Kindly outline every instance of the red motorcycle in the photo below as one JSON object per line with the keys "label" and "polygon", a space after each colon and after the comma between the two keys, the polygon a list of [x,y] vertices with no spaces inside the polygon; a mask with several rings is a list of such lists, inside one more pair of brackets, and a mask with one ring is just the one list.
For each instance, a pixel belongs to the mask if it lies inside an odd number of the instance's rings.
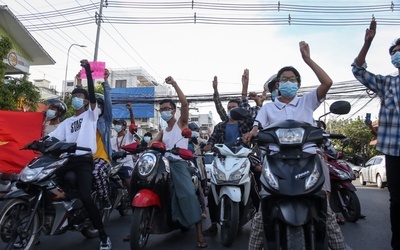
{"label": "red motorcycle", "polygon": [[361,208],[359,200],[355,192],[358,189],[352,184],[352,180],[355,180],[355,176],[353,171],[351,167],[343,160],[344,155],[343,151],[344,147],[349,146],[349,139],[344,139],[342,151],[338,153],[333,150],[325,150],[325,154],[327,158],[326,162],[329,168],[331,186],[330,203],[332,210],[336,213],[340,212],[347,221],[352,222],[356,222],[360,217],[361,212]]}
{"label": "red motorcycle", "polygon": [[[134,209],[130,231],[130,243],[131,249],[144,249],[147,243],[150,234],[162,234],[170,232],[177,229],[184,231],[188,230],[172,219],[172,213],[170,187],[170,171],[169,160],[163,155],[167,152],[178,155],[183,159],[187,160],[189,170],[194,169],[194,164],[189,160],[193,158],[193,154],[190,150],[175,147],[167,151],[163,142],[154,142],[149,147],[139,148],[137,143],[132,143],[121,148],[133,154],[141,152],[142,153],[137,161],[132,174],[131,183],[132,206]],[[190,138],[191,131],[184,129],[181,134],[185,138]],[[193,172],[192,177],[195,188],[197,185],[197,175]]]}

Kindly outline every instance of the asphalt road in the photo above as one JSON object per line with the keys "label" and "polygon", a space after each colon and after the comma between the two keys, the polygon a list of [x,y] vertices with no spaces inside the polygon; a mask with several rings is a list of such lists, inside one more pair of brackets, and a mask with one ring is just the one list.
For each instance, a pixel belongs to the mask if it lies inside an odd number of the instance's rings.
{"label": "asphalt road", "polygon": [[[389,197],[387,188],[380,189],[372,185],[359,186],[358,179],[354,182],[358,189],[357,193],[361,202],[362,212],[367,217],[355,223],[348,222],[341,226],[348,250],[390,250],[390,239],[391,235],[389,217]],[[40,244],[34,250],[81,250],[98,249],[98,239],[87,239],[78,232],[69,232],[65,234],[56,236],[42,236]],[[164,235],[151,235],[147,245],[147,249],[178,249],[182,250],[191,249],[196,249],[196,233],[194,227],[186,233],[175,231]],[[121,238],[129,232],[131,213],[124,217],[121,217],[116,210],[112,214],[106,226],[107,231],[111,237],[113,244],[113,249],[130,249],[129,242],[123,242]],[[212,237],[205,237],[209,246],[207,249],[247,249],[248,241],[250,233],[250,223],[248,223],[236,238],[234,244],[229,248],[222,246],[218,236]],[[207,228],[210,224],[208,218],[203,221],[203,229]],[[4,244],[0,243],[0,249],[4,249]]]}

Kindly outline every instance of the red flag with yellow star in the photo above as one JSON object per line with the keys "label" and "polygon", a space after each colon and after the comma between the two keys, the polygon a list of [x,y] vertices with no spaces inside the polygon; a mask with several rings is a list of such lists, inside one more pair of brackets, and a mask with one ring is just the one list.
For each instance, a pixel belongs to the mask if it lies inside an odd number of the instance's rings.
{"label": "red flag with yellow star", "polygon": [[32,160],[37,154],[30,150],[19,150],[22,148],[28,143],[41,138],[42,130],[42,125],[44,114],[40,112],[28,112],[10,111],[0,110],[0,173],[20,173],[24,166]]}

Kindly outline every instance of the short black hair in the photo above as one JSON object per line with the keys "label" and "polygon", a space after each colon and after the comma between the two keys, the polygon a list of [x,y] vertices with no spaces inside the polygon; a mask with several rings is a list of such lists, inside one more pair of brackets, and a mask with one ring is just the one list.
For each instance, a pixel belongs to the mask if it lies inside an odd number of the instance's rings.
{"label": "short black hair", "polygon": [[389,54],[391,55],[393,50],[394,50],[395,47],[400,45],[400,38],[398,38],[395,42],[394,41],[392,45],[389,49]]}
{"label": "short black hair", "polygon": [[142,136],[150,136],[148,137],[152,138],[152,133],[151,132],[147,132]]}
{"label": "short black hair", "polygon": [[84,94],[85,98],[85,99],[89,100],[89,95],[87,90],[83,88],[75,88],[72,92],[71,94],[74,95],[76,93],[80,93]]}
{"label": "short black hair", "polygon": [[301,84],[301,77],[298,71],[292,66],[286,66],[282,68],[278,71],[277,76],[278,81],[279,81],[281,74],[286,71],[292,71],[295,75],[299,84]]}
{"label": "short black hair", "polygon": [[160,101],[159,104],[160,106],[165,103],[170,103],[173,109],[176,109],[176,105],[172,99],[164,99]]}
{"label": "short black hair", "polygon": [[229,104],[230,103],[236,103],[239,107],[240,105],[240,100],[236,99],[232,99],[228,101],[228,106]]}

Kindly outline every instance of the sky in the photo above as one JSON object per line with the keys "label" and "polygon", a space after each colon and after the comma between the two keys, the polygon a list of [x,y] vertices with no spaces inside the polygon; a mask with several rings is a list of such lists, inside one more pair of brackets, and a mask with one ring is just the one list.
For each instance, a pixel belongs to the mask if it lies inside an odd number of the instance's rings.
{"label": "sky", "polygon": [[[259,1],[211,0],[195,1],[194,9],[173,7],[154,8],[130,8],[144,3],[157,5],[178,3],[177,0],[139,0],[135,1],[109,1],[108,7],[103,7],[103,19],[99,39],[98,61],[105,61],[107,68],[113,69],[142,67],[161,84],[168,75],[173,76],[185,94],[213,93],[212,82],[214,76],[218,76],[220,93],[241,93],[241,75],[246,67],[250,72],[250,81],[249,90],[261,93],[264,82],[281,68],[288,65],[294,66],[302,75],[302,86],[315,86],[320,83],[312,71],[302,60],[298,43],[305,40],[310,46],[311,58],[325,70],[335,83],[354,80],[350,66],[363,44],[364,34],[373,15],[377,21],[377,33],[366,59],[370,72],[385,74],[396,72],[390,60],[388,49],[393,40],[400,37],[400,23],[392,20],[400,20],[399,1],[375,0],[326,0],[322,1],[310,0],[299,1],[293,0],[280,1],[282,10],[277,10],[277,1]],[[30,66],[31,79],[47,79],[60,90],[65,76],[68,49],[73,43],[86,45],[86,48],[72,47],[69,54],[67,78],[71,80],[80,69],[79,62],[83,57],[93,61],[94,56],[97,27],[93,20],[101,0],[16,0],[0,0],[0,5],[7,5],[28,29],[33,36],[57,63],[51,66]],[[366,111],[372,113],[372,120],[378,117],[379,102],[375,100],[365,105],[368,99],[361,100],[349,100],[353,105],[350,117],[365,116]],[[192,20],[184,24],[165,24],[165,18],[174,18],[182,16],[193,17],[195,13],[198,20],[195,24]],[[265,24],[243,24],[245,20],[263,17],[283,20],[278,26],[276,21]],[[268,4],[273,9],[263,11],[245,10],[244,4],[235,9],[240,3],[253,4]],[[164,18],[163,24],[154,24],[132,23],[128,17],[143,21],[145,17],[150,18]],[[222,19],[206,24],[203,17],[220,18],[239,21],[236,25],[222,23]],[[62,22],[69,27],[39,30],[43,24]],[[213,109],[213,103],[197,104],[202,114]],[[348,20],[340,25],[320,25],[326,20]],[[297,17],[309,25],[298,25],[294,22]],[[374,6],[374,11],[366,11],[365,6]],[[289,26],[287,18],[290,14],[293,23]],[[330,12],[317,9],[324,5]],[[229,4],[217,10],[218,4]],[[191,1],[179,1],[187,6]],[[394,2],[394,10],[390,11],[391,2]],[[333,9],[334,6],[343,8],[338,11]],[[322,114],[323,104],[317,114]],[[122,23],[110,22],[118,19]],[[354,8],[349,11],[342,7]],[[300,8],[308,12],[299,12]],[[46,14],[38,18],[40,13]]]}

